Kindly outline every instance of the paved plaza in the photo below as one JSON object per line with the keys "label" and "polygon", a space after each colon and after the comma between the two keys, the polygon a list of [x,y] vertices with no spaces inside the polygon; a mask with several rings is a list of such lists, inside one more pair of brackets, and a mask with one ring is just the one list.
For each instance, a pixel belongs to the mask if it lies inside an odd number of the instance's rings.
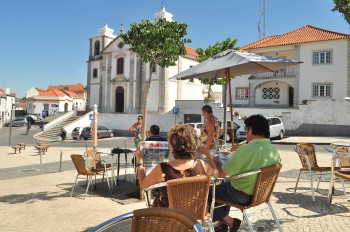
{"label": "paved plaza", "polygon": [[[118,185],[112,193],[108,192],[107,184],[99,182],[95,191],[89,191],[85,201],[83,198],[85,190],[85,180],[81,178],[73,196],[69,197],[71,188],[76,176],[76,172],[70,160],[70,153],[82,154],[86,148],[58,147],[51,146],[47,153],[42,156],[42,166],[37,151],[30,145],[15,155],[12,148],[5,146],[0,147],[0,152],[2,156],[2,161],[0,165],[0,205],[1,211],[0,231],[85,231],[101,222],[120,214],[145,207],[145,201],[137,199],[137,194],[133,194],[133,170],[129,161],[126,170],[126,180]],[[301,165],[298,157],[293,150],[281,152],[283,167],[271,198],[271,202],[283,227],[284,231],[348,231],[350,226],[350,198],[346,199],[341,191],[341,184],[337,182],[335,193],[340,195],[334,197],[332,205],[327,205],[327,196],[329,184],[329,175],[323,178],[318,190],[315,194],[316,202],[312,201],[309,182],[306,175],[302,177],[297,191],[294,195],[294,188],[298,171]],[[251,217],[255,229],[269,231],[278,231],[268,210]],[[307,142],[317,142],[325,144],[336,141],[343,141],[350,142],[348,138],[326,138],[308,139],[295,137],[283,141],[288,143]],[[330,152],[318,150],[318,160],[319,166],[329,166],[331,158]],[[242,214],[237,211],[232,211],[231,215],[241,218]],[[59,172],[60,166],[60,154],[62,154],[61,172]],[[124,168],[121,173],[124,178]],[[349,183],[345,183],[348,188]],[[243,231],[247,230],[243,226]]]}

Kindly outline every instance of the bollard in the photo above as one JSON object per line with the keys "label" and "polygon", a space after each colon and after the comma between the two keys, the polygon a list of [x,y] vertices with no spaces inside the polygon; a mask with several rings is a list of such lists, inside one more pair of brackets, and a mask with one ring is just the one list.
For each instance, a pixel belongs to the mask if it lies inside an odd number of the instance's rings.
{"label": "bollard", "polygon": [[60,155],[60,159],[59,168],[59,172],[61,172],[62,164],[62,153],[63,153],[61,149]]}

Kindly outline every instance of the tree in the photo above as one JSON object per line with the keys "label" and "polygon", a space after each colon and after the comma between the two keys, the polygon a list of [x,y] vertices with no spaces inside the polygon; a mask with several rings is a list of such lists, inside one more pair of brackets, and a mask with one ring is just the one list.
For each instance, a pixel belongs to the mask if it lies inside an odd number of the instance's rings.
{"label": "tree", "polygon": [[186,54],[186,52],[184,44],[192,41],[183,37],[187,34],[187,24],[182,24],[175,21],[167,21],[164,19],[160,19],[155,21],[143,20],[139,23],[131,23],[129,32],[120,35],[125,43],[131,46],[131,50],[139,55],[143,61],[150,64],[149,78],[144,82],[144,96],[142,134],[143,141],[146,137],[148,101],[149,90],[151,82],[152,71],[156,65],[158,65],[164,68],[175,65],[180,56]]}
{"label": "tree", "polygon": [[[236,39],[232,40],[231,38],[227,38],[227,39],[221,42],[217,42],[214,46],[210,46],[205,50],[201,49],[203,48],[199,48],[195,51],[198,53],[197,59],[200,63],[201,62],[210,58],[216,54],[228,49],[238,50],[240,49],[239,47],[235,47],[238,40]],[[214,78],[203,78],[199,79],[202,84],[209,85],[209,88],[207,97],[205,97],[204,101],[205,103],[209,103],[211,99],[211,95],[212,89],[211,90],[212,85],[218,84],[219,85],[224,85],[226,82],[226,78],[218,78],[212,77]]]}
{"label": "tree", "polygon": [[335,2],[335,7],[332,9],[333,13],[334,11],[338,11],[339,13],[343,14],[343,16],[350,26],[350,4],[349,0],[333,0],[334,4]]}

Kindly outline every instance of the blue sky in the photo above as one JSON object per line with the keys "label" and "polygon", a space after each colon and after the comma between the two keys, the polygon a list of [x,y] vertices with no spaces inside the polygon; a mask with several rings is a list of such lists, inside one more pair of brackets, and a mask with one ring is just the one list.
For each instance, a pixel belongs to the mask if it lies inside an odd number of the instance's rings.
{"label": "blue sky", "polygon": [[[166,10],[174,15],[173,19],[179,22],[188,24],[188,37],[193,41],[186,46],[196,48],[200,47],[205,48],[227,38],[238,39],[238,46],[242,46],[260,39],[257,27],[259,17],[260,1],[255,0],[146,0],[31,0],[0,0],[0,42],[1,46],[0,65],[0,88],[8,87],[19,97],[23,97],[26,91],[32,87],[37,87],[45,89],[50,85],[86,83],[89,38],[97,34],[97,30],[107,22],[108,26],[114,29],[116,34],[120,29],[123,22],[127,31],[131,22],[139,22],[143,19],[153,19],[153,14],[159,12],[163,1]],[[282,34],[308,24],[314,26],[329,30],[350,34],[349,26],[340,13],[331,11],[334,5],[333,0],[266,0],[265,15],[265,36]]]}

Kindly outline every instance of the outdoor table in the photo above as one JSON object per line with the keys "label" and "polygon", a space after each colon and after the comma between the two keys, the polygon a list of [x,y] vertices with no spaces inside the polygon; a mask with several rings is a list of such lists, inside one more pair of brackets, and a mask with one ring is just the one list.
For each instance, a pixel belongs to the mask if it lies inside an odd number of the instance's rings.
{"label": "outdoor table", "polygon": [[[112,149],[107,151],[105,150],[96,150],[96,152],[98,152],[102,154],[106,154],[111,156],[112,160],[111,163],[112,175],[111,188],[111,192],[113,192],[114,188],[114,187],[118,185],[120,180],[119,181],[120,165],[120,156],[123,152],[125,155],[125,167],[127,164],[127,154],[132,153],[133,151],[129,149],[115,148]],[[114,168],[114,155],[117,155],[117,161],[116,159],[117,169],[117,177],[115,177]],[[125,170],[125,174],[123,182],[126,180],[126,168]]]}
{"label": "outdoor table", "polygon": [[332,195],[334,192],[334,181],[335,177],[334,176],[334,172],[335,166],[340,166],[339,163],[341,158],[345,158],[343,157],[338,155],[338,148],[342,147],[346,148],[350,148],[350,143],[342,142],[335,142],[330,144],[333,150],[333,154],[331,164],[331,177],[329,187],[328,198],[328,202],[330,203]]}

